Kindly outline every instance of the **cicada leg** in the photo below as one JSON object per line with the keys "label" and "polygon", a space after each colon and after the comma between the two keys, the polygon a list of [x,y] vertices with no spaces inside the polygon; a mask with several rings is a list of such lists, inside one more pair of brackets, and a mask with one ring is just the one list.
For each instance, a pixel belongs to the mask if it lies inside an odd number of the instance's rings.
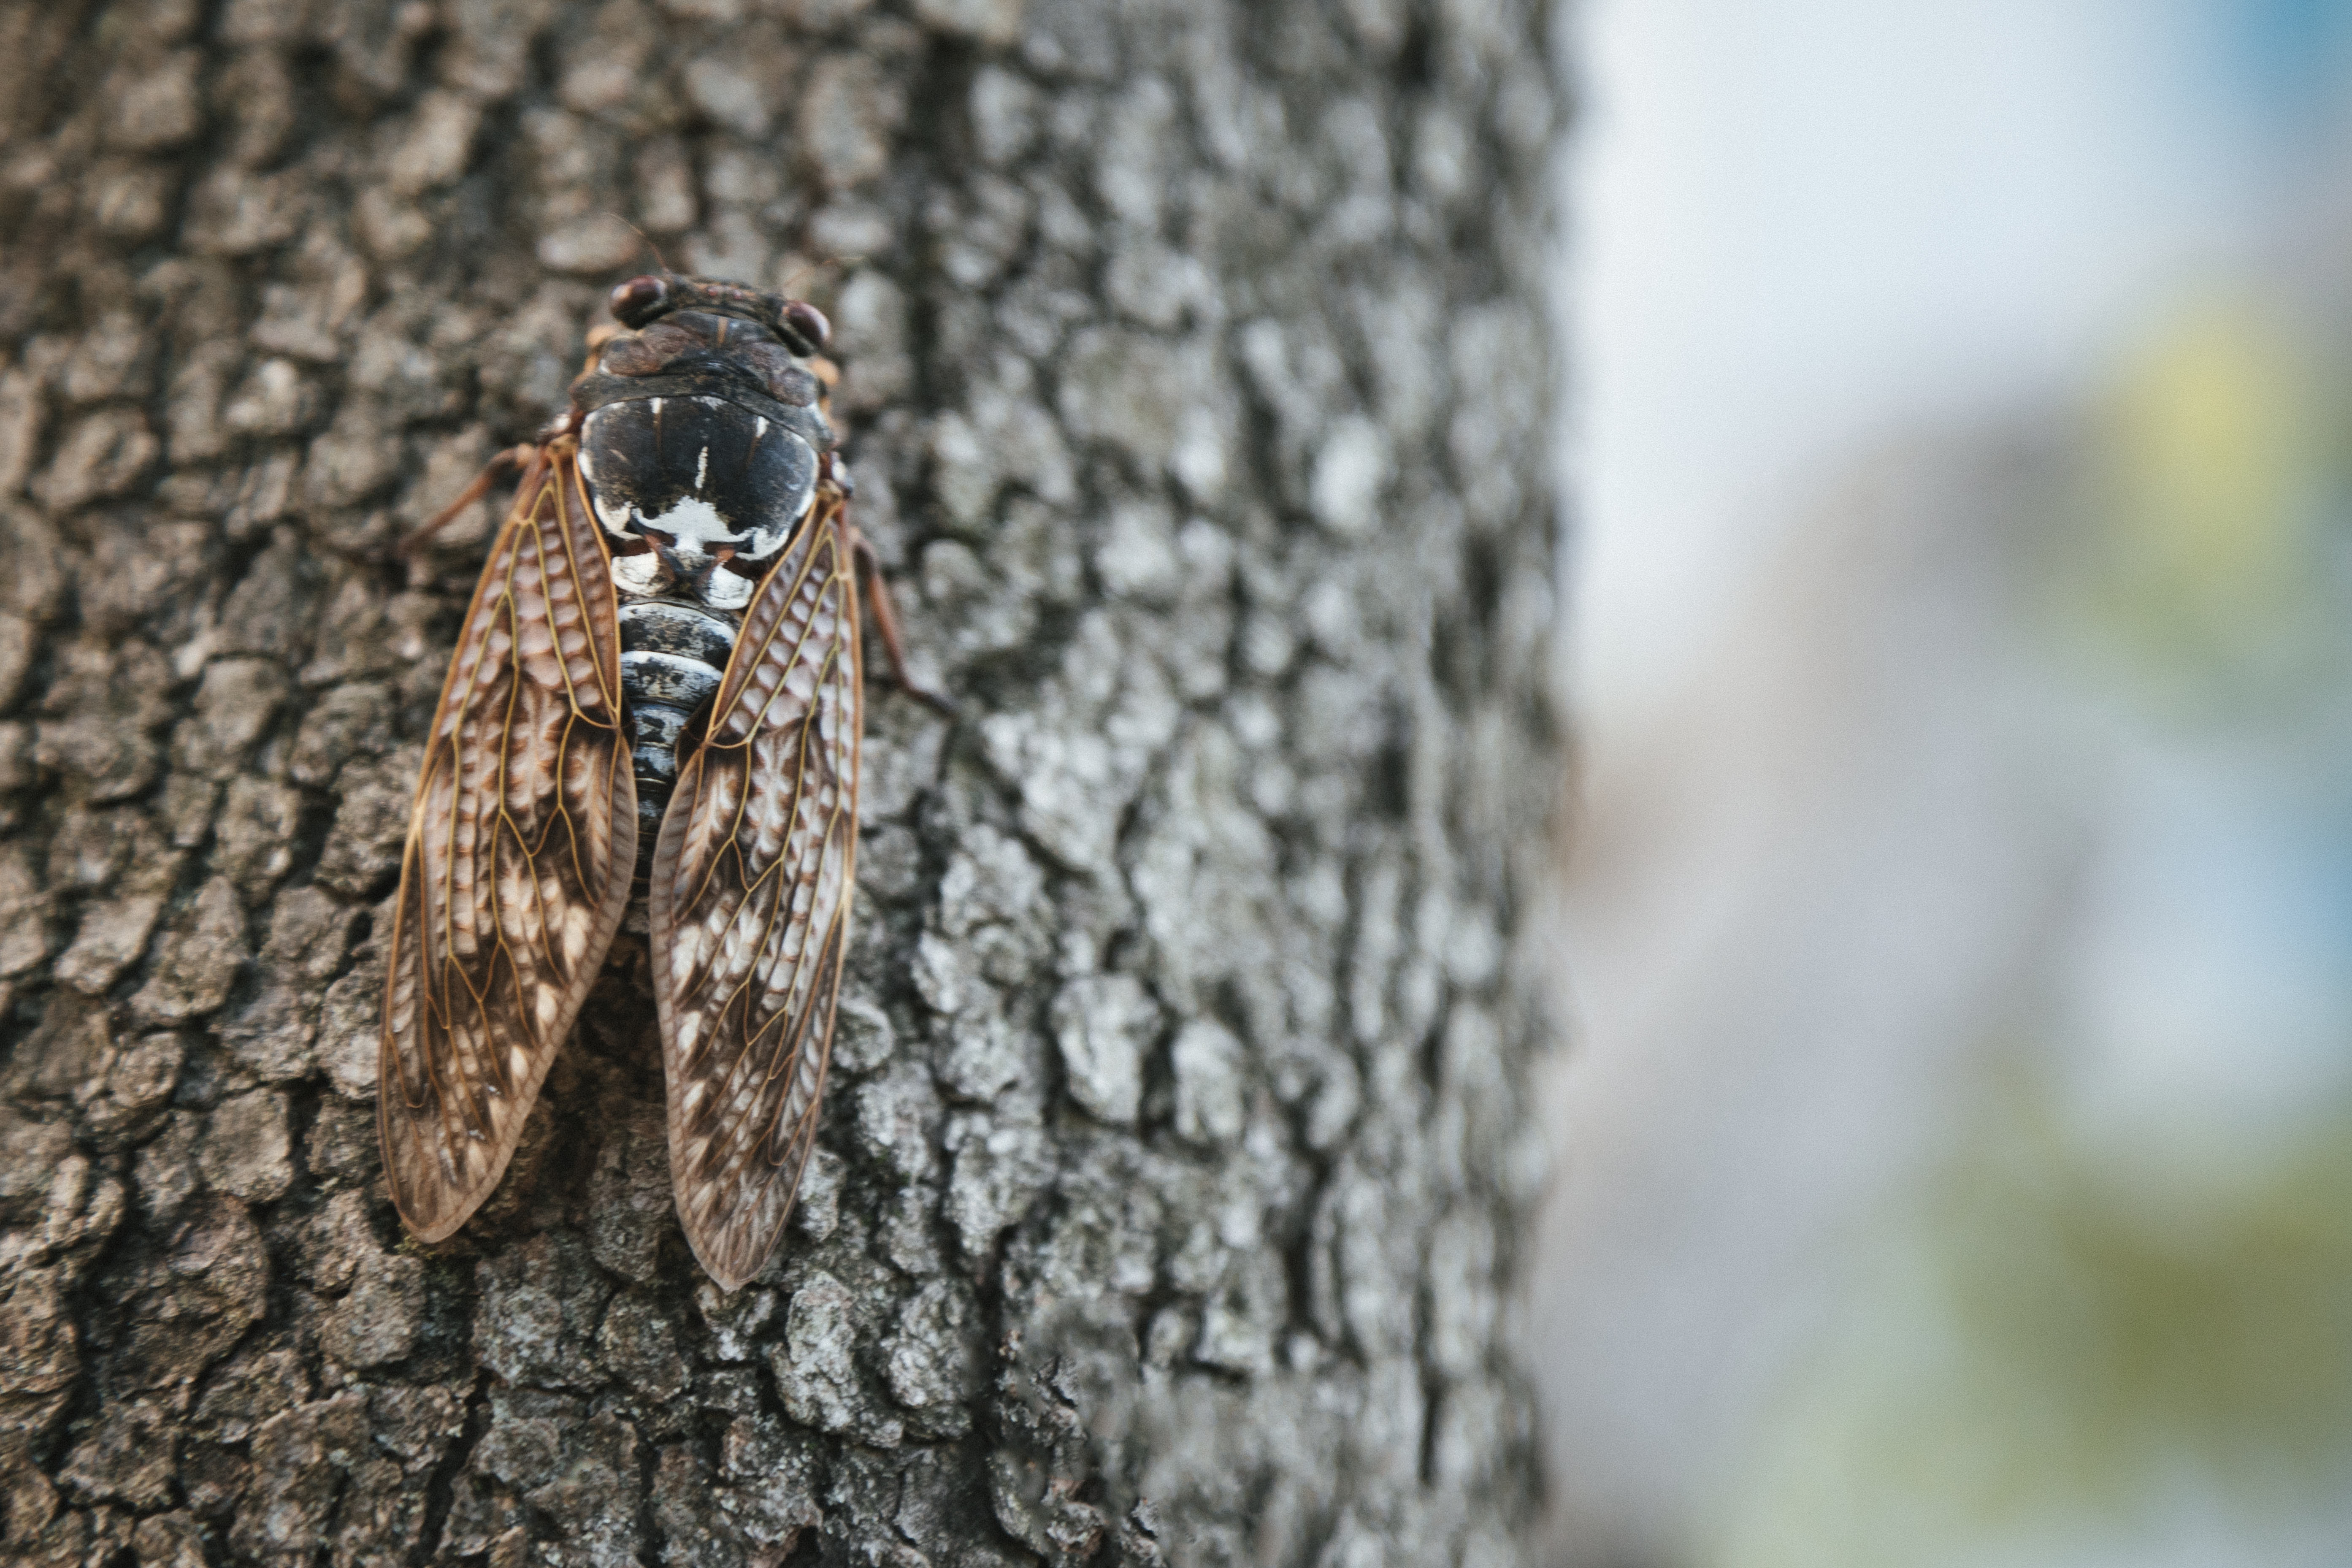
{"label": "cicada leg", "polygon": [[950,700],[916,683],[908,671],[890,588],[881,571],[877,553],[855,525],[845,522],[854,562],[891,668],[893,681],[901,691],[945,717],[955,718],[958,710]]}
{"label": "cicada leg", "polygon": [[411,558],[423,542],[468,509],[482,500],[503,470],[519,466],[524,468],[526,489],[543,458],[543,447],[528,442],[495,454],[476,479],[446,508],[403,539],[396,547],[402,558]]}

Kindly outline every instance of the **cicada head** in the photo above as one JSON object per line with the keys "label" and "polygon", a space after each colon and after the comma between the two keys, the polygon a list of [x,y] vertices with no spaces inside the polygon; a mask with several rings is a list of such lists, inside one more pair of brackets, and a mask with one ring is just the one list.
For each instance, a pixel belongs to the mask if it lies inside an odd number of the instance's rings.
{"label": "cicada head", "polygon": [[768,328],[793,354],[805,359],[823,352],[830,339],[829,322],[816,306],[736,283],[664,273],[639,276],[616,286],[608,300],[613,315],[625,326],[639,330],[675,311],[693,310],[754,322]]}

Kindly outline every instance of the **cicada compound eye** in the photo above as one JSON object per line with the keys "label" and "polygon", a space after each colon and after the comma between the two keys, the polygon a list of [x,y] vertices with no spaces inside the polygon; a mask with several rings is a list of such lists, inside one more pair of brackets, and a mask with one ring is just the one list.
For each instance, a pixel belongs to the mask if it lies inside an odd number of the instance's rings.
{"label": "cicada compound eye", "polygon": [[648,275],[635,278],[620,284],[613,290],[609,300],[611,312],[617,321],[633,329],[641,327],[658,314],[670,297],[670,286],[665,279]]}
{"label": "cicada compound eye", "polygon": [[810,343],[814,351],[821,352],[828,345],[830,331],[829,321],[818,308],[804,301],[794,300],[787,304],[782,314],[783,324],[798,333]]}

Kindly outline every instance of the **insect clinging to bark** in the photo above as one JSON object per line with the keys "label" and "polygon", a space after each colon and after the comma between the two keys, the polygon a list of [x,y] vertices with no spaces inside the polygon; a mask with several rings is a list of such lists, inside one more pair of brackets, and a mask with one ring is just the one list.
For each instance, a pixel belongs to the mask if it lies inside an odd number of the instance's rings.
{"label": "insect clinging to bark", "polygon": [[535,442],[506,453],[427,531],[482,497],[501,464],[523,468],[518,498],[489,551],[429,733],[389,937],[378,1113],[390,1189],[405,1223],[427,1242],[452,1234],[498,1184],[544,1079],[638,889],[643,898],[666,1075],[673,1189],[688,1240],[713,1279],[734,1289],[760,1270],[780,1237],[814,1136],[853,905],[862,706],[860,579],[900,687],[908,690],[886,585],[846,511],[850,489],[824,411],[826,320],[812,306],[734,284],[664,273],[624,282],[610,298],[622,329],[596,341],[564,415]]}

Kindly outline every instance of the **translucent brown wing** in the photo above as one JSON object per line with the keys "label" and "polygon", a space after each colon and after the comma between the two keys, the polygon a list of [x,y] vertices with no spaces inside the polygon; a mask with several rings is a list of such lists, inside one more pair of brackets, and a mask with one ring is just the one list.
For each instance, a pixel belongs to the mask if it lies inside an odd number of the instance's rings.
{"label": "translucent brown wing", "polygon": [[428,740],[390,934],[380,1062],[379,1121],[392,1194],[406,1224],[427,1242],[446,1237],[478,1207],[503,1173],[555,1052],[568,1034],[623,915],[636,853],[635,789],[621,723],[617,611],[606,555],[580,481],[574,441],[556,441],[533,466],[492,550],[466,619]]}
{"label": "translucent brown wing", "polygon": [[782,1231],[812,1143],[826,1068],[853,893],[862,691],[857,603],[840,495],[823,492],[808,527],[769,573],[751,605],[709,714],[707,739],[682,764],[653,858],[648,907],[653,973],[667,1069],[670,1158],[677,1205],[688,1240],[709,1273],[726,1289],[738,1289],[762,1267]]}

